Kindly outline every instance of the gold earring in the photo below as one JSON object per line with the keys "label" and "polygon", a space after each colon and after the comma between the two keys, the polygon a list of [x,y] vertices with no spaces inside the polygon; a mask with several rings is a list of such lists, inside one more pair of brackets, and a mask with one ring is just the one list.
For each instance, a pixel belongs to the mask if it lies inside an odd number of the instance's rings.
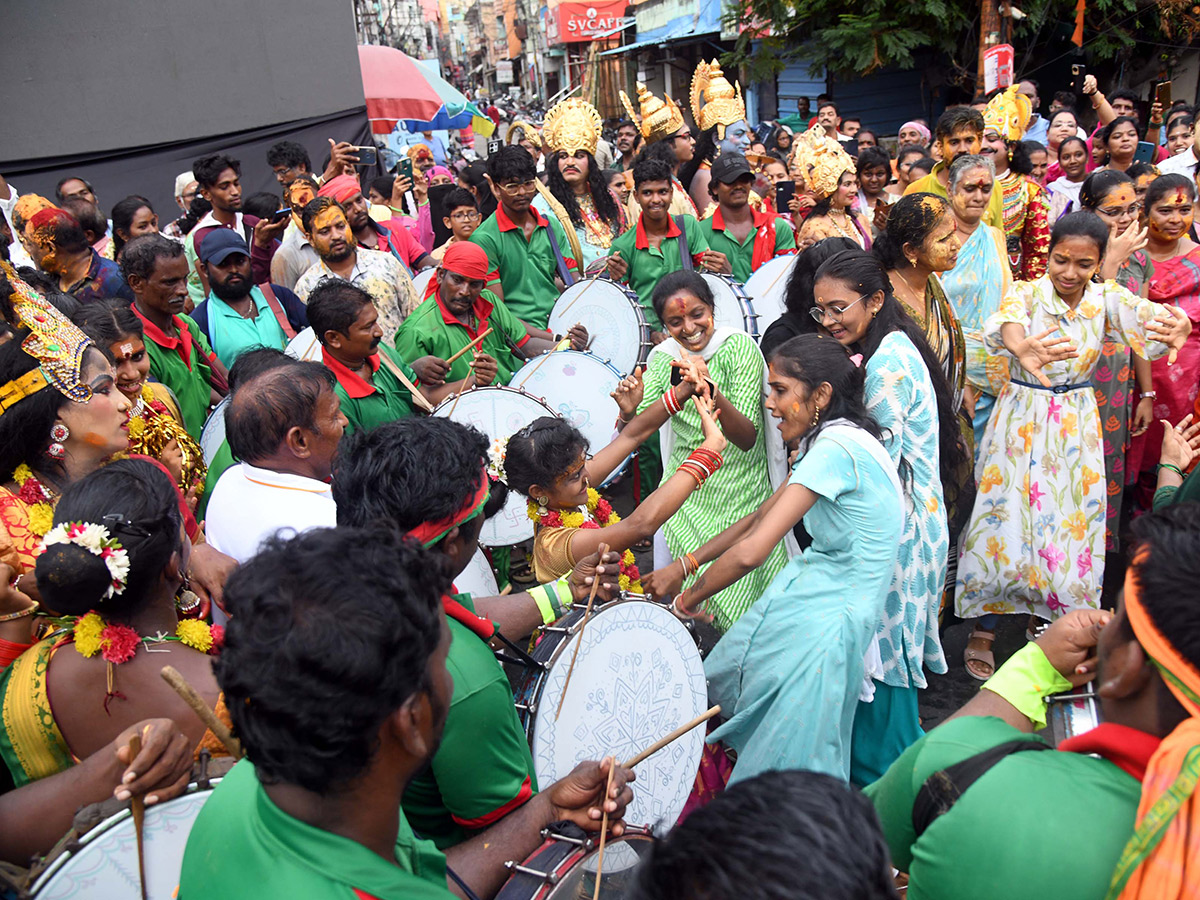
{"label": "gold earring", "polygon": [[819,405],[814,408],[814,413],[812,421],[810,423],[810,428],[816,427],[819,424],[821,411]]}
{"label": "gold earring", "polygon": [[911,266],[915,268],[917,265],[917,260],[915,259],[909,259]]}

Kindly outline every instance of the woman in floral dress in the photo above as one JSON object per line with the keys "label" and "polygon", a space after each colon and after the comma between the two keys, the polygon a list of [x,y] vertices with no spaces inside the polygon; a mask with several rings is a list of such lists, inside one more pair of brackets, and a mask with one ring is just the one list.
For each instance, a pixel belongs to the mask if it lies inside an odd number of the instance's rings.
{"label": "woman in floral dress", "polygon": [[1008,355],[1011,380],[999,396],[984,437],[977,468],[978,494],[960,560],[956,598],[957,613],[964,618],[1025,611],[1051,620],[1073,608],[1098,608],[1103,577],[1106,498],[1101,434],[1095,394],[1090,385],[1104,339],[1126,342],[1137,355],[1157,358],[1183,343],[1191,323],[1111,282],[1092,283],[1109,238],[1109,228],[1093,213],[1081,212],[1062,217],[1053,229],[1047,277],[1017,284],[985,326],[984,340],[991,353]]}

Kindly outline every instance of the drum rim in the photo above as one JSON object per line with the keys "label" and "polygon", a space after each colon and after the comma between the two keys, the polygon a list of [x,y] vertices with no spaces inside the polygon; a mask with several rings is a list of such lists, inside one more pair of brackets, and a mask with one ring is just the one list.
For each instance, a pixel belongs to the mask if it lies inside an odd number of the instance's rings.
{"label": "drum rim", "polygon": [[[558,886],[564,876],[585,859],[598,852],[598,838],[589,836],[593,843],[591,847],[577,846],[563,857],[554,867],[545,873],[554,877],[553,884],[542,881],[529,886],[528,892],[521,895],[527,900],[540,897],[549,897]],[[623,834],[618,837],[609,837],[606,841],[606,848],[618,843],[646,842],[657,843],[659,839],[650,826],[626,824]],[[520,862],[523,867],[535,868],[532,864],[538,856],[562,843],[549,834],[544,841]],[[529,873],[513,872],[505,881],[496,896],[514,897],[518,878],[534,878]],[[510,885],[514,886],[514,891],[504,894]]]}

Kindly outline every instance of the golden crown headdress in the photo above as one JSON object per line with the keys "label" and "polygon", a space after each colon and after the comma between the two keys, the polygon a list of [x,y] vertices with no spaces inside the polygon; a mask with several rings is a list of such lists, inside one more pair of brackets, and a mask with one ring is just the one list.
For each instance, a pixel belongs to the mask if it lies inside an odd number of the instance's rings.
{"label": "golden crown headdress", "polygon": [[1018,141],[1023,137],[1029,122],[1032,111],[1032,104],[1029,98],[1019,93],[1017,85],[1012,85],[1002,92],[995,95],[988,103],[983,114],[985,131],[991,130],[996,132],[1007,141],[1012,142]]}
{"label": "golden crown headdress", "polygon": [[28,329],[30,333],[22,341],[22,350],[38,361],[38,367],[0,387],[0,415],[21,400],[36,393],[49,384],[69,399],[84,403],[92,397],[92,390],[82,380],[82,359],[87,348],[93,344],[91,340],[20,277],[9,263],[0,261],[0,268],[13,290],[11,305],[16,321],[9,323],[11,327]]}
{"label": "golden crown headdress", "polygon": [[635,111],[628,96],[623,90],[619,92],[624,107],[647,143],[652,143],[672,136],[685,125],[681,110],[669,96],[661,99],[654,95],[645,84],[637,82],[637,98],[641,116]]}
{"label": "golden crown headdress", "polygon": [[820,197],[828,196],[835,191],[843,174],[856,168],[854,161],[837,140],[828,137],[821,127],[811,127],[794,140],[792,164],[800,173],[808,190]]}
{"label": "golden crown headdress", "polygon": [[546,114],[543,126],[542,139],[549,151],[573,154],[582,150],[594,156],[603,124],[600,114],[592,104],[580,98],[571,98],[555,105]]}
{"label": "golden crown headdress", "polygon": [[746,112],[739,85],[733,85],[726,79],[718,62],[714,60],[710,63],[701,61],[694,72],[690,94],[693,119],[702,131],[707,131],[714,126],[718,126],[718,139],[724,140],[724,128],[746,118]]}
{"label": "golden crown headdress", "polygon": [[523,138],[527,138],[540,150],[542,146],[542,137],[535,125],[525,121],[516,119],[510,126],[505,139],[506,145],[512,145]]}

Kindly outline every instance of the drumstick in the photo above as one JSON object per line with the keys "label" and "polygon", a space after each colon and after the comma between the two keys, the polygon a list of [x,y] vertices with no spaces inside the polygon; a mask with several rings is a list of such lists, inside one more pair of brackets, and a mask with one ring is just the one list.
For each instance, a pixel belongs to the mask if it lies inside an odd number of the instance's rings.
{"label": "drumstick", "polygon": [[[598,276],[590,281],[560,312],[560,315],[564,314],[593,286],[601,281],[601,277]],[[606,280],[611,281],[611,279],[603,279]]]}
{"label": "drumstick", "polygon": [[455,393],[455,398],[446,417],[452,418],[453,413],[464,391],[466,383],[470,378],[475,364],[474,359],[468,366],[469,372],[460,383]]}
{"label": "drumstick", "polygon": [[493,331],[493,327],[488,327],[485,331],[480,334],[466,346],[446,360],[448,365],[452,364],[459,358],[472,349],[474,345],[480,342]]}
{"label": "drumstick", "polygon": [[161,673],[163,678],[193,710],[207,727],[221,742],[233,758],[241,760],[243,753],[239,740],[232,735],[229,729],[216,715],[194,689],[174,667],[168,665],[162,668]]}
{"label": "drumstick", "polygon": [[[130,799],[130,808],[135,829],[139,882],[142,900],[147,900],[147,894],[145,876],[144,847],[144,829],[145,803],[142,795],[133,795]],[[141,749],[141,735],[135,734],[131,737],[128,745],[131,753],[130,760],[136,759]]]}
{"label": "drumstick", "polygon": [[616,767],[615,756],[610,756],[610,767],[604,794],[601,802],[602,816],[602,825],[600,833],[599,849],[595,874],[595,882],[593,900],[598,900],[600,892],[605,847],[608,829],[608,817],[607,804]]}
{"label": "drumstick", "polygon": [[570,338],[565,338],[549,350],[542,354],[540,359],[516,387],[521,387],[530,380],[538,370],[553,353],[562,349],[567,349],[563,345],[570,346]]}
{"label": "drumstick", "polygon": [[792,267],[786,265],[781,272],[774,278],[763,293],[764,296],[772,290],[779,279],[783,277],[783,275],[791,271]]}
{"label": "drumstick", "polygon": [[[584,630],[589,619],[593,604],[600,582],[600,578],[594,578],[583,620],[581,624],[567,673],[555,718],[556,722],[560,715],[581,644],[583,640]],[[609,549],[608,545],[602,542],[598,549],[599,559],[603,559]]]}
{"label": "drumstick", "polygon": [[657,741],[649,747],[634,756],[623,764],[624,768],[630,769],[690,731],[720,713],[721,709],[720,705],[714,705],[699,716],[681,726]]}

